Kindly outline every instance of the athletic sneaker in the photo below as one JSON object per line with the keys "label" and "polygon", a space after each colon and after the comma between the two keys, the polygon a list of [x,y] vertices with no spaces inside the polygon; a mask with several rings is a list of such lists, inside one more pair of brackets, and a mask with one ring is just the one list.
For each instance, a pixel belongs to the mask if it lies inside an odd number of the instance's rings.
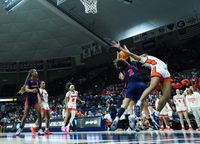
{"label": "athletic sneaker", "polygon": [[44,133],[45,135],[49,135],[53,133],[48,130],[45,130]]}
{"label": "athletic sneaker", "polygon": [[30,128],[32,133],[33,134],[35,135],[36,133],[36,127],[32,127]]}
{"label": "athletic sneaker", "polygon": [[136,117],[140,117],[140,106],[135,105],[134,110],[135,115]]}
{"label": "athletic sneaker", "polygon": [[185,128],[183,128],[180,130],[185,131]]}
{"label": "athletic sneaker", "polygon": [[140,129],[137,125],[134,130],[137,132],[140,132]]}
{"label": "athletic sneaker", "polygon": [[155,111],[151,116],[150,114],[150,117],[152,121],[154,124],[156,130],[159,130],[159,117],[155,115]]}
{"label": "athletic sneaker", "polygon": [[132,130],[135,129],[135,120],[134,116],[130,116],[128,117],[129,119],[129,125]]}
{"label": "athletic sneaker", "polygon": [[62,126],[61,129],[62,132],[65,132],[65,126]]}
{"label": "athletic sneaker", "polygon": [[174,129],[171,129],[173,128],[168,127],[163,130],[165,130],[169,131]]}
{"label": "athletic sneaker", "polygon": [[111,131],[115,131],[117,129],[118,121],[114,120],[112,123],[111,127]]}
{"label": "athletic sneaker", "polygon": [[188,130],[193,131],[193,128],[191,127],[188,128],[190,129]]}
{"label": "athletic sneaker", "polygon": [[42,129],[39,129],[38,131],[38,135],[44,135],[44,133]]}
{"label": "athletic sneaker", "polygon": [[19,128],[16,133],[16,136],[19,136],[22,130],[23,129]]}
{"label": "athletic sneaker", "polygon": [[65,128],[65,132],[67,132],[67,134],[70,130],[69,126],[66,126]]}

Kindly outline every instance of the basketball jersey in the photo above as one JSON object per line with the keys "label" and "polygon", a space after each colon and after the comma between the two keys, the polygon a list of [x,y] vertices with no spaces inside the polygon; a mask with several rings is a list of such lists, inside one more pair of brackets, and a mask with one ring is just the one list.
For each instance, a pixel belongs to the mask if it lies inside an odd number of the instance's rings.
{"label": "basketball jersey", "polygon": [[43,102],[48,103],[48,94],[46,90],[41,88],[39,88],[39,90],[43,100]]}
{"label": "basketball jersey", "polygon": [[[29,89],[35,89],[33,88],[39,89],[39,79],[32,80],[30,77],[26,82],[26,86],[27,85]],[[37,93],[35,93],[29,92],[28,95],[35,96],[37,97]]]}
{"label": "basketball jersey", "polygon": [[125,81],[127,82],[131,82],[140,81],[142,80],[141,74],[139,70],[136,62],[132,61],[130,66],[129,66],[122,71],[124,72],[122,72],[125,77]]}
{"label": "basketball jersey", "polygon": [[185,99],[184,95],[176,95],[173,97],[174,103],[176,105],[176,109],[178,107],[186,107],[184,100]]}
{"label": "basketball jersey", "polygon": [[68,103],[72,104],[76,104],[77,96],[78,96],[78,92],[76,91],[68,91],[66,94],[67,99],[68,97]]}
{"label": "basketball jersey", "polygon": [[141,58],[140,62],[144,64],[142,65],[146,67],[153,69],[152,68],[157,66],[162,67],[167,67],[167,65],[161,60],[153,56],[147,56],[145,57],[141,57]]}

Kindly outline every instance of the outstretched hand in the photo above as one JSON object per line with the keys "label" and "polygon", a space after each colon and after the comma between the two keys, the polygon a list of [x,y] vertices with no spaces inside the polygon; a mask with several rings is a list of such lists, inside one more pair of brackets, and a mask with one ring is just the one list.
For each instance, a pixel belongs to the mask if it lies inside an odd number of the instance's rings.
{"label": "outstretched hand", "polygon": [[113,40],[111,43],[111,47],[118,48],[120,48],[121,47],[119,42]]}

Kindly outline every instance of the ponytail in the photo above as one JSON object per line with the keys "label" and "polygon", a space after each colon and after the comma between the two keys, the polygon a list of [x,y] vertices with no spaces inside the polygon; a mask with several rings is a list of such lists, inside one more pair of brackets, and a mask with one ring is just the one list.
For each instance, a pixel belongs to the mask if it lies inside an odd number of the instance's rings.
{"label": "ponytail", "polygon": [[28,80],[33,70],[32,68],[31,70],[29,70],[25,80],[24,84],[20,89],[18,92],[20,94],[24,94],[25,92],[25,87]]}

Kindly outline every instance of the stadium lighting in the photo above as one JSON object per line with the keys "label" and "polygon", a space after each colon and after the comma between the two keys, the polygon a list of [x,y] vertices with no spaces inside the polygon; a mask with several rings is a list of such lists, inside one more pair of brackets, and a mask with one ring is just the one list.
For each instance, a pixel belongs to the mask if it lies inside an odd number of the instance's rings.
{"label": "stadium lighting", "polygon": [[0,102],[12,102],[17,101],[17,98],[9,98],[5,99],[0,99]]}

